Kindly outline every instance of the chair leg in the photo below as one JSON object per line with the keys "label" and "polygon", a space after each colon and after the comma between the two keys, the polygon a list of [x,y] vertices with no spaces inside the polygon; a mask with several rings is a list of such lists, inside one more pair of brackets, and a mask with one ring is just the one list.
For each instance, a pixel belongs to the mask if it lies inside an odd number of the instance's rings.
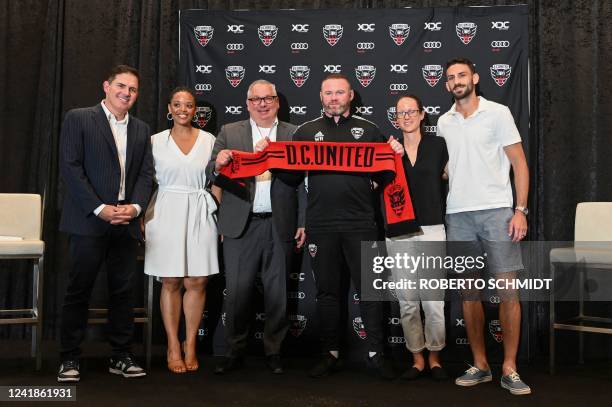
{"label": "chair leg", "polygon": [[[579,275],[579,322],[581,325],[583,324],[582,319],[585,315],[584,308],[584,301],[585,279],[585,275],[587,268],[582,265],[580,266]],[[579,337],[579,343],[578,364],[584,364],[584,333],[580,331],[578,335]]]}
{"label": "chair leg", "polygon": [[32,357],[35,357],[36,365],[36,370],[39,371],[42,366],[42,351],[41,346],[43,333],[42,329],[43,323],[43,280],[44,282],[43,260],[42,255],[34,264],[33,279],[32,304],[32,308],[36,318],[36,322],[32,327]]}
{"label": "chair leg", "polygon": [[554,327],[555,319],[555,295],[554,297],[555,283],[554,277],[555,273],[555,266],[551,261],[550,265],[551,277],[551,285],[549,306],[550,310],[549,339],[549,373],[554,376],[555,372],[555,331]]}
{"label": "chair leg", "polygon": [[148,276],[147,291],[146,303],[147,311],[147,323],[145,329],[145,345],[146,367],[149,371],[151,367],[151,348],[152,338],[153,316],[153,299],[154,295],[153,284],[154,276]]}

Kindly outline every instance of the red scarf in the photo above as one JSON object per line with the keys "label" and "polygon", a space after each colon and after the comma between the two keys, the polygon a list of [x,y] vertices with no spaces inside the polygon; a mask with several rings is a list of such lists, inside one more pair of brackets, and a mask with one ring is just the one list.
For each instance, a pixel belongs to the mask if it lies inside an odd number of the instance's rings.
{"label": "red scarf", "polygon": [[391,237],[413,232],[418,230],[401,157],[393,151],[387,143],[341,143],[319,142],[271,142],[266,150],[258,153],[250,153],[233,150],[231,164],[222,168],[214,184],[247,200],[248,196],[243,186],[239,187],[227,179],[246,178],[258,175],[269,169],[276,169],[302,171],[315,170],[351,172],[385,172],[394,177],[384,188],[385,215],[387,226],[387,236]]}

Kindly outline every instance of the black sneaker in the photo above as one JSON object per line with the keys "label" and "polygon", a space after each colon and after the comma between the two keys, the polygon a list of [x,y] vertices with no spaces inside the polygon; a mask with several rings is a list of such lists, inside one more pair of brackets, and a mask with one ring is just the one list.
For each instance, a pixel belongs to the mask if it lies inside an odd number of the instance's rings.
{"label": "black sneaker", "polygon": [[266,357],[266,364],[273,374],[282,374],[284,373],[281,361],[280,355],[270,355]]}
{"label": "black sneaker", "polygon": [[59,368],[57,379],[58,382],[80,382],[79,362],[76,360],[66,360],[62,362]]}
{"label": "black sneaker", "polygon": [[126,378],[133,378],[142,377],[146,376],[146,372],[135,361],[133,356],[129,355],[122,356],[114,356],[110,358],[109,372],[114,374],[121,375]]}
{"label": "black sneaker", "polygon": [[385,357],[384,355],[378,352],[373,356],[367,358],[368,365],[375,375],[383,379],[388,380],[392,380],[396,378],[396,374],[394,369],[390,360]]}
{"label": "black sneaker", "polygon": [[313,378],[318,378],[322,377],[327,376],[340,370],[342,364],[340,360],[332,355],[331,353],[327,353],[309,372],[309,376]]}

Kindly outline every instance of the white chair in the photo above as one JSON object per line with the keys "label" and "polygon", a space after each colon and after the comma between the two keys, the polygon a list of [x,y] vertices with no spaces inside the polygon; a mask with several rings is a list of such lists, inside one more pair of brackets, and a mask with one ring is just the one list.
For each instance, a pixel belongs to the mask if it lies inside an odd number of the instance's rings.
{"label": "white chair", "polygon": [[27,324],[32,326],[32,344],[31,348],[32,356],[36,358],[36,369],[40,371],[42,360],[41,349],[43,306],[43,265],[44,243],[41,239],[42,228],[41,201],[40,195],[34,194],[14,194],[0,193],[0,259],[24,259],[33,260],[33,277],[32,300],[31,308],[19,309],[0,309],[0,325],[17,324]]}
{"label": "white chair", "polygon": [[[555,330],[567,330],[579,332],[579,363],[583,362],[583,332],[595,333],[612,334],[612,318],[607,318],[585,315],[584,310],[584,276],[585,270],[612,270],[612,202],[582,202],[577,205],[575,221],[575,236],[574,247],[552,249],[550,253],[550,265],[552,284],[550,295],[550,372],[554,374],[555,362]],[[578,315],[566,321],[558,322],[555,319],[555,265],[572,264],[578,265],[578,293],[579,297],[578,306]],[[605,287],[609,291],[612,287]]]}

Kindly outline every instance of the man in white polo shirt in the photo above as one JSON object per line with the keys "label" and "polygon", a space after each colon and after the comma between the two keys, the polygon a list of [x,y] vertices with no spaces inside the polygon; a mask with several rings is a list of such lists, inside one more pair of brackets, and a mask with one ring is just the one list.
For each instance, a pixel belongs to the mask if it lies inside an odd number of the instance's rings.
{"label": "man in white polo shirt", "polygon": [[[454,96],[455,104],[438,121],[438,134],[446,140],[449,156],[448,166],[449,182],[446,217],[448,242],[463,242],[455,244],[450,243],[449,253],[465,254],[465,249],[480,256],[486,251],[488,272],[495,278],[513,278],[523,266],[518,242],[525,237],[527,230],[527,204],[529,184],[529,173],[520,137],[511,113],[507,107],[476,95],[476,88],[479,78],[471,61],[462,58],[449,61],[446,67],[446,88]],[[503,344],[504,352],[501,386],[515,395],[528,394],[532,391],[521,379],[516,371],[516,357],[519,343],[521,314],[520,303],[516,296],[503,295],[499,310],[499,317],[504,336]],[[493,380],[486,355],[484,340],[484,311],[480,299],[463,294],[463,312],[467,333],[474,359],[473,364],[463,375],[456,379],[456,385],[471,386]],[[510,176],[511,166],[514,173],[514,185],[516,193],[516,202],[514,206]],[[462,245],[458,253],[456,245]]]}

